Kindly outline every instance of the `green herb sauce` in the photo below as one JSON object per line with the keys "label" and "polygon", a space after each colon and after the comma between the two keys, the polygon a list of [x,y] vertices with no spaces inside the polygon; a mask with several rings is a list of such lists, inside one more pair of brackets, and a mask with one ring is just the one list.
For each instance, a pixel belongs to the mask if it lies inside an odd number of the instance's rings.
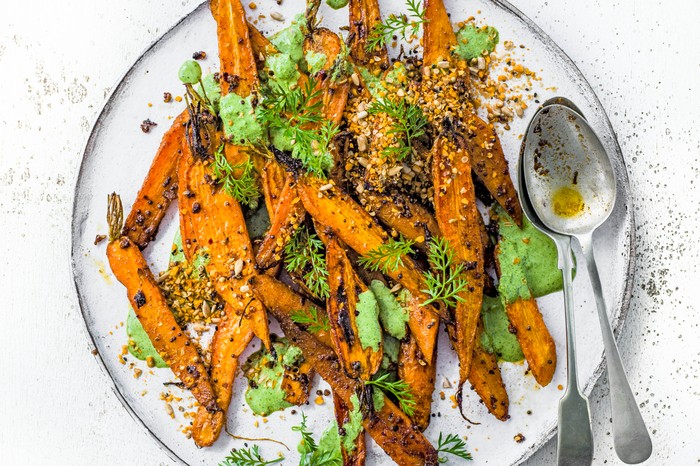
{"label": "green herb sauce", "polygon": [[355,450],[356,446],[354,442],[362,431],[363,428],[362,423],[362,414],[360,408],[360,403],[356,394],[353,394],[350,400],[352,408],[348,415],[349,419],[343,426],[345,434],[342,438],[342,447],[347,452],[351,452]]}
{"label": "green herb sauce", "polygon": [[221,92],[220,83],[215,78],[213,74],[208,74],[202,78],[203,89],[201,84],[198,83],[194,88],[197,93],[202,97],[210,100],[214,109],[217,114],[219,113],[219,106],[221,98]]}
{"label": "green herb sauce", "polygon": [[242,144],[255,143],[262,141],[264,136],[263,127],[258,121],[256,109],[252,105],[253,95],[243,98],[234,93],[230,93],[220,99],[220,115],[226,136],[231,138],[233,142]]}
{"label": "green herb sauce", "polygon": [[130,354],[140,360],[146,360],[148,357],[152,357],[156,367],[161,368],[169,367],[168,365],[157,352],[143,327],[134,312],[132,308],[129,308],[126,324],[126,331],[128,339],[128,343],[127,347]]}
{"label": "green herb sauce", "polygon": [[520,361],[524,359],[523,353],[516,336],[509,331],[509,320],[504,308],[502,301],[499,297],[495,297],[484,296],[482,304],[482,316],[484,325],[484,329],[480,338],[483,348],[490,353],[494,353],[501,359],[505,361],[514,362]]}
{"label": "green herb sauce", "polygon": [[558,257],[556,247],[551,239],[533,227],[531,223],[524,216],[522,229],[518,228],[502,209],[498,209],[500,239],[498,245],[498,253],[497,258],[501,272],[501,276],[498,288],[500,294],[506,303],[511,303],[520,298],[527,300],[531,297],[540,297],[558,291],[562,289],[562,277],[558,265]]}
{"label": "green herb sauce", "polygon": [[384,353],[381,365],[381,369],[388,370],[391,368],[395,368],[398,363],[399,354],[400,348],[400,341],[388,334],[384,334],[383,341],[383,349]]}
{"label": "green herb sauce", "polygon": [[308,68],[310,74],[313,75],[322,69],[323,69],[326,64],[327,60],[326,54],[314,52],[312,49],[305,53],[305,58]]}
{"label": "green herb sauce", "polygon": [[330,6],[332,8],[337,10],[343,8],[348,5],[349,1],[350,0],[326,0],[326,4]]}
{"label": "green herb sauce", "polygon": [[279,52],[289,55],[294,62],[301,66],[304,56],[303,49],[303,45],[306,27],[306,21],[303,14],[297,14],[290,26],[273,35],[270,40]]}
{"label": "green herb sauce", "polygon": [[382,340],[382,333],[379,321],[379,307],[376,299],[371,290],[367,290],[359,295],[356,311],[357,312],[356,321],[361,345],[363,349],[371,348],[375,351],[378,351]]}
{"label": "green herb sauce", "polygon": [[400,305],[396,297],[391,293],[390,289],[379,280],[373,280],[370,287],[377,301],[379,308],[379,319],[385,332],[394,337],[400,340],[404,339],[406,335],[406,328],[409,318],[409,313],[407,308]]}
{"label": "green herb sauce", "polygon": [[381,77],[373,75],[367,68],[362,67],[358,67],[363,80],[364,84],[367,88],[374,99],[382,98],[382,94],[386,94],[386,89],[382,81]]}
{"label": "green herb sauce", "polygon": [[286,400],[287,395],[282,386],[285,370],[291,370],[300,363],[302,356],[301,349],[291,344],[284,338],[272,343],[277,354],[276,358],[264,348],[252,354],[243,366],[243,372],[249,383],[245,396],[246,402],[255,415],[265,416],[293,405]]}
{"label": "green herb sauce", "polygon": [[458,44],[455,52],[461,59],[468,60],[481,56],[484,51],[489,53],[494,51],[496,46],[499,42],[499,33],[496,28],[489,26],[478,27],[472,24],[466,24],[457,31],[457,40]]}
{"label": "green herb sauce", "polygon": [[292,85],[296,85],[300,77],[300,73],[298,71],[297,64],[290,55],[283,53],[276,53],[268,56],[266,60],[265,65],[270,74],[270,80],[276,83],[283,90],[289,89]]}

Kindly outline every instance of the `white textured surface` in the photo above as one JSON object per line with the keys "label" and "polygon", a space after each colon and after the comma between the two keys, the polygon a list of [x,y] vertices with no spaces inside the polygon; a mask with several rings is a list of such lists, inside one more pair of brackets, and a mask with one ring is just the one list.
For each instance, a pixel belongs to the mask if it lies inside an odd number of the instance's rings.
{"label": "white textured surface", "polygon": [[[123,0],[118,2],[68,0],[4,6],[0,24],[0,103],[0,223],[5,246],[1,256],[0,283],[5,295],[1,309],[0,339],[4,355],[0,369],[5,379],[0,390],[0,464],[170,464],[169,460],[120,406],[90,353],[73,290],[69,266],[69,229],[73,188],[86,136],[112,85],[147,46],[199,2],[184,2]],[[700,251],[693,233],[699,217],[697,177],[700,155],[698,111],[700,68],[696,45],[700,36],[696,23],[700,10],[697,2],[674,2],[674,8],[650,1],[590,2],[583,10],[577,1],[541,2],[519,0],[514,3],[541,26],[577,63],[600,97],[617,132],[628,166],[636,204],[638,259],[632,307],[621,337],[621,351],[655,442],[655,453],[649,465],[687,465],[700,462],[700,444],[696,438],[700,408],[700,372],[697,305]],[[597,450],[595,464],[620,464],[612,449],[606,384],[603,378],[591,397]],[[553,464],[553,442],[526,464],[530,465]]]}

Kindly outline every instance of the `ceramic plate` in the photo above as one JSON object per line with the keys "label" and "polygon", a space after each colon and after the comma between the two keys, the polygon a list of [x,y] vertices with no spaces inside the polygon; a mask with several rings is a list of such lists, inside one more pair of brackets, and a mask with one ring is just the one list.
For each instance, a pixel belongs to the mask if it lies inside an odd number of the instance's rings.
{"label": "ceramic plate", "polygon": [[[244,444],[224,434],[212,448],[199,449],[180,432],[190,421],[176,408],[174,420],[167,413],[160,394],[167,392],[182,398],[182,407],[192,406],[192,398],[175,387],[162,385],[174,379],[169,369],[149,370],[144,363],[128,356],[126,365],[118,360],[126,341],[125,326],[128,304],[123,287],[111,276],[106,263],[104,243],[94,246],[95,235],[106,233],[105,209],[107,193],[119,192],[126,208],[130,207],[162,136],[184,104],[162,102],[163,91],[181,94],[183,89],[176,76],[179,65],[195,51],[208,51],[208,58],[202,62],[204,70],[215,71],[218,65],[215,24],[205,3],[179,22],[141,56],[116,87],[95,124],[85,150],[74,199],[72,258],[80,305],[88,331],[97,351],[97,360],[106,371],[117,395],[138,424],[142,425],[175,461],[193,465],[216,465],[230,449]],[[523,63],[542,77],[542,88],[537,91],[540,102],[559,94],[570,98],[580,107],[610,154],[618,179],[618,200],[610,220],[596,233],[595,244],[611,320],[618,332],[628,307],[634,251],[632,209],[624,161],[609,120],[589,84],[568,57],[535,24],[506,2],[445,0],[455,22],[474,15],[478,21],[497,27],[502,40],[513,40]],[[555,434],[558,402],[565,384],[565,337],[562,295],[558,293],[539,299],[540,308],[557,345],[559,362],[553,381],[545,388],[538,387],[524,364],[500,364],[510,397],[510,420],[503,423],[490,416],[475,394],[466,389],[465,412],[480,425],[465,423],[449,399],[454,390],[441,388],[443,379],[456,383],[457,362],[442,331],[432,421],[425,435],[435,442],[440,431],[465,435],[476,465],[515,465],[529,456]],[[264,457],[273,458],[280,451],[288,456],[284,464],[295,464],[298,435],[290,428],[299,422],[299,414],[292,415],[289,410],[272,414],[266,420],[256,419],[246,407],[242,396],[247,383],[239,374],[229,413],[228,431],[242,437],[272,437],[286,444],[292,451],[272,442],[259,442]],[[588,394],[602,371],[602,342],[588,275],[581,269],[574,280],[580,377]],[[177,224],[174,208],[169,211],[157,239],[145,253],[155,272],[165,269],[170,246]],[[523,117],[514,122],[511,130],[501,135],[504,149],[513,172],[520,144],[519,137],[537,106],[534,102]],[[327,396],[325,404],[303,406],[314,432],[319,435],[332,420],[332,400]],[[273,2],[264,2],[254,14],[267,13],[265,6],[278,8],[287,19],[303,10],[303,1],[286,0],[280,8]],[[334,11],[323,6],[324,23],[335,30],[347,21],[347,10]],[[370,442],[368,465],[393,464],[378,447]],[[265,33],[280,29],[284,24],[268,20],[257,24]],[[146,117],[159,124],[145,135],[138,126]],[[381,1],[384,15],[391,13],[400,2]],[[139,380],[134,378],[134,366],[144,370]],[[327,388],[324,382],[317,381],[312,390]],[[520,433],[525,439],[517,444],[513,438]]]}

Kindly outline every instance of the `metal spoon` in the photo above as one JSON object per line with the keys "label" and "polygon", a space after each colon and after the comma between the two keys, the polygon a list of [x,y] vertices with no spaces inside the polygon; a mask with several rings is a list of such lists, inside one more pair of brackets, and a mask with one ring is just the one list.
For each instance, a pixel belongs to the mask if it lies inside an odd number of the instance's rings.
{"label": "metal spoon", "polygon": [[558,416],[557,460],[558,466],[591,466],[594,448],[593,443],[589,404],[587,398],[581,393],[578,382],[576,358],[576,346],[572,280],[572,272],[573,264],[570,237],[559,234],[546,227],[537,216],[530,202],[524,177],[525,166],[523,162],[523,154],[527,148],[527,138],[523,143],[520,159],[518,165],[518,179],[519,193],[523,211],[535,228],[547,235],[554,241],[558,252],[558,266],[562,272],[565,307],[567,362],[567,388],[559,403]]}
{"label": "metal spoon", "polygon": [[[627,464],[636,464],[648,459],[652,451],[652,442],[628,382],[609,321],[601,283],[592,248],[593,233],[610,215],[615,205],[616,191],[616,179],[610,160],[598,137],[582,116],[567,105],[554,103],[541,109],[534,117],[525,136],[521,158],[521,168],[525,189],[521,190],[527,195],[534,212],[542,224],[555,233],[576,238],[583,252],[595,296],[607,363],[612,412],[614,445],[618,457]],[[559,193],[565,193],[564,202],[558,202]]]}

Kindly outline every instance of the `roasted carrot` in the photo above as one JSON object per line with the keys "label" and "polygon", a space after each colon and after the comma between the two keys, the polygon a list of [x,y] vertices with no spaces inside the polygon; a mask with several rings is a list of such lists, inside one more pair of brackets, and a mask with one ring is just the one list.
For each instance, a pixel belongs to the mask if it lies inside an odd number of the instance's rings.
{"label": "roasted carrot", "polygon": [[239,363],[239,357],[252,339],[253,333],[250,327],[250,321],[236,316],[235,312],[227,303],[222,321],[218,326],[211,345],[212,351],[210,367],[211,371],[210,377],[216,392],[217,404],[222,410],[213,414],[200,407],[193,422],[192,429],[192,435],[195,442],[200,447],[212,445],[219,436],[225,423],[225,415],[231,400],[233,384],[229,374],[235,374]]}
{"label": "roasted carrot", "polygon": [[[363,420],[363,426],[379,446],[398,464],[405,466],[438,466],[437,452],[427,439],[414,427],[410,419],[392,402],[384,396],[383,406]],[[333,350],[322,344],[307,332],[303,331],[289,319],[287,312],[292,312],[274,305],[269,311],[278,319],[286,337],[302,350],[304,357],[310,361],[315,369],[332,388],[333,392],[345,400],[349,400],[359,387],[359,382],[346,376],[344,371],[338,370],[340,363]]]}
{"label": "roasted carrot", "polygon": [[[306,176],[299,181],[299,194],[306,209],[317,221],[328,228],[351,248],[361,255],[365,255],[388,241],[388,235],[372,218],[367,212],[348,195],[336,187],[321,191],[324,182],[314,177]],[[438,327],[438,317],[430,306],[418,306],[409,315],[409,328],[416,337],[419,347],[425,356],[431,360],[435,344]],[[403,259],[405,265],[389,271],[388,275],[399,282],[410,291],[412,295],[423,302],[428,299],[422,289],[426,288],[423,277],[413,265],[412,259],[408,257]]]}
{"label": "roasted carrot", "polygon": [[264,197],[266,208],[271,217],[272,222],[272,216],[277,209],[279,202],[279,198],[286,185],[287,175],[287,171],[278,163],[273,158],[266,160],[261,170],[260,170],[262,190]]}
{"label": "roasted carrot", "polygon": [[[324,331],[311,335],[290,320],[290,315],[296,311],[313,305],[274,278],[264,275],[258,275],[249,282],[255,293],[264,303],[269,312],[279,321],[286,337],[302,349],[305,357],[312,362],[314,369],[330,384],[334,394],[346,403],[361,386],[357,380],[348,377],[340,368],[341,364],[333,350],[330,334]],[[385,396],[383,406],[363,421],[363,426],[372,437],[392,458],[398,465],[438,465],[435,450],[427,440],[412,424],[411,420],[394,404]]]}
{"label": "roasted carrot", "polygon": [[436,365],[436,358],[432,357],[432,363],[428,363],[421,352],[414,336],[409,335],[408,339],[402,342],[400,348],[398,364],[398,377],[409,385],[415,404],[414,413],[410,416],[413,422],[422,430],[426,429],[430,421],[432,395],[435,387]]}
{"label": "roasted carrot", "polygon": [[516,191],[509,173],[509,167],[499,139],[493,126],[485,122],[473,112],[462,116],[462,120],[468,127],[469,136],[466,141],[466,148],[470,155],[472,169],[491,195],[510,216],[518,226],[522,228],[522,209]]}
{"label": "roasted carrot", "polygon": [[107,255],[110,266],[117,280],[125,286],[131,304],[136,315],[157,351],[184,385],[193,395],[203,408],[213,414],[220,411],[207,371],[197,351],[185,332],[179,327],[140,250],[128,237],[121,235],[123,213],[121,201],[116,194],[110,194],[107,218],[109,229],[110,242],[107,247]]}
{"label": "roasted carrot", "polygon": [[[326,315],[325,309],[321,309],[312,302],[298,294],[281,282],[267,275],[257,275],[249,284],[252,288],[255,295],[271,313],[276,314],[290,315],[292,312],[312,309],[320,315]],[[321,328],[313,335],[323,344],[330,348],[334,347],[329,329]]]}
{"label": "roasted carrot", "polygon": [[469,162],[469,154],[458,145],[458,141],[448,139],[448,135],[441,134],[433,147],[433,162],[434,203],[437,221],[442,235],[454,251],[456,260],[465,265],[468,287],[459,294],[460,299],[457,303],[454,312],[454,325],[449,325],[451,340],[460,361],[460,388],[468,377],[473,350],[477,336],[477,326],[481,311],[483,291],[484,258],[479,219],[480,215],[476,203]]}
{"label": "roasted carrot", "polygon": [[[478,340],[474,346],[471,366],[468,378],[471,386],[479,396],[491,414],[501,421],[507,420],[509,403],[508,395],[502,379],[497,356],[484,350],[480,342]],[[483,330],[483,325],[481,319],[479,319],[478,332],[480,335]]]}
{"label": "roasted carrot", "polygon": [[248,23],[248,28],[251,48],[259,70],[264,67],[265,61],[267,56],[278,52],[277,50],[270,40],[266,37],[252,24]]}
{"label": "roasted carrot", "polygon": [[443,0],[424,0],[424,20],[425,18],[423,39],[424,53],[423,59],[424,65],[434,65],[443,60],[449,60],[452,53],[452,49],[457,45],[457,39],[451,22],[444,5]]}
{"label": "roasted carrot", "polygon": [[142,250],[155,238],[159,225],[162,220],[171,201],[177,197],[178,188],[176,171],[182,144],[185,138],[185,124],[189,116],[185,109],[174,121],[172,125],[165,133],[146,177],[140,189],[122,230],[122,235],[126,236]]}
{"label": "roasted carrot", "polygon": [[362,282],[354,271],[346,253],[341,246],[337,238],[333,237],[327,246],[326,260],[329,276],[330,296],[327,301],[328,313],[332,338],[336,352],[346,372],[350,377],[368,380],[377,372],[382,361],[383,353],[381,341],[378,348],[364,347],[361,343],[357,321],[359,312],[357,308],[360,300],[360,294],[367,291],[367,286]]}
{"label": "roasted carrot", "polygon": [[[266,315],[258,300],[254,298],[245,284],[245,280],[256,273],[252,246],[247,230],[243,213],[237,201],[221,189],[214,190],[209,182],[208,170],[204,162],[197,159],[185,149],[179,175],[181,186],[189,192],[189,196],[183,196],[180,208],[191,220],[197,247],[206,248],[210,258],[206,268],[219,294],[235,311],[236,315],[252,319],[254,332],[265,344],[269,348],[269,333]],[[183,243],[184,248],[189,247]]]}
{"label": "roasted carrot", "polygon": [[400,193],[393,193],[389,195],[365,191],[366,195],[362,197],[369,208],[383,224],[392,229],[405,238],[414,241],[416,247],[427,252],[431,238],[440,236],[439,228],[432,214],[424,207],[412,201]]}
{"label": "roasted carrot", "polygon": [[519,298],[514,302],[506,304],[506,312],[517,337],[530,370],[538,383],[543,386],[549,385],[556,367],[556,347],[553,339],[547,328],[535,298],[531,297],[530,299]]}
{"label": "roasted carrot", "polygon": [[282,188],[276,196],[276,204],[270,216],[271,224],[263,240],[256,256],[256,260],[259,267],[264,270],[273,266],[282,259],[281,252],[305,217],[306,212],[300,199],[296,187],[296,182],[292,174],[287,174]]}
{"label": "roasted carrot", "polygon": [[350,42],[350,54],[355,64],[366,66],[376,66],[386,68],[389,63],[387,51],[385,47],[377,47],[373,50],[367,51],[368,38],[376,26],[382,21],[379,5],[377,0],[349,0],[349,18],[350,36],[352,39]]}
{"label": "roasted carrot", "polygon": [[[344,448],[341,448],[343,459],[343,466],[364,466],[366,457],[366,448],[365,435],[363,430],[356,438],[354,444],[355,449],[349,452]],[[350,412],[351,410],[347,402],[334,392],[333,394],[334,412],[337,424],[341,426],[350,421]]]}
{"label": "roasted carrot", "polygon": [[[492,125],[487,124],[477,116],[470,106],[455,110],[462,113],[457,115],[465,140],[464,144],[469,155],[471,167],[492,196],[511,216],[518,226],[522,226],[522,211],[509,171],[507,162],[497,135]],[[453,57],[452,50],[457,44],[457,38],[442,0],[424,0],[425,16],[423,44],[424,48],[424,66],[436,66],[440,60],[454,66],[459,63],[458,57]],[[469,79],[469,72],[460,75],[459,79],[463,81],[458,88],[466,89]],[[430,88],[440,85],[428,82],[426,87]],[[469,96],[465,94],[458,100],[466,100]],[[466,64],[461,61],[461,67],[466,69]]]}
{"label": "roasted carrot", "polygon": [[210,0],[210,9],[217,23],[217,33],[220,62],[221,88],[224,95],[233,92],[242,97],[247,97],[257,85],[257,68],[255,59],[252,52],[250,34],[244,10],[239,0]]}

